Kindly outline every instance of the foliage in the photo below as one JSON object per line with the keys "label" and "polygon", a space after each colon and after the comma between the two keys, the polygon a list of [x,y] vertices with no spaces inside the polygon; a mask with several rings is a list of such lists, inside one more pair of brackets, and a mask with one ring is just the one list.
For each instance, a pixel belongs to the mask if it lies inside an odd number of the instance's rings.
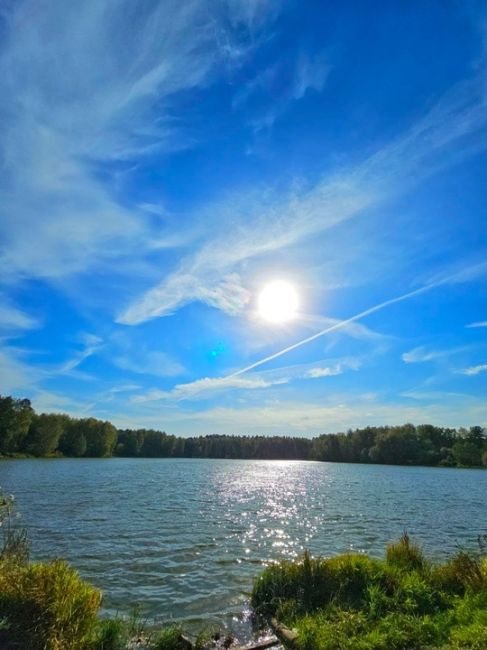
{"label": "foliage", "polygon": [[69,419],[67,416],[55,414],[35,414],[32,418],[28,433],[23,446],[27,452],[35,456],[42,457],[52,455],[58,448],[61,436]]}
{"label": "foliage", "polygon": [[418,546],[405,534],[400,540],[387,548],[386,559],[381,561],[348,554],[329,559],[311,558],[306,554],[297,562],[286,561],[267,567],[254,584],[252,603],[255,610],[268,616],[275,615],[284,623],[298,629],[298,650],[459,650],[465,648],[480,650],[487,648],[487,560],[460,551],[444,564],[435,565],[426,559]]}
{"label": "foliage", "polygon": [[95,635],[92,644],[92,650],[125,650],[131,638],[129,626],[125,620],[121,618],[116,618],[112,619],[106,619],[99,621],[96,627]]}
{"label": "foliage", "polygon": [[162,629],[151,644],[151,650],[187,650],[187,645],[183,639],[181,638],[182,630],[179,626],[175,625]]}
{"label": "foliage", "polygon": [[369,427],[344,433],[321,435],[313,441],[312,456],[316,460],[336,462],[379,463],[402,465],[482,466],[483,454],[487,452],[487,443],[486,432],[480,427],[472,427],[468,430],[464,429],[455,430],[426,424],[417,426],[406,424],[401,426],[385,427]]}
{"label": "foliage", "polygon": [[9,396],[4,397],[0,396],[0,453],[5,454],[15,452],[22,450],[22,444],[27,434],[34,411],[31,406],[30,401],[26,399],[15,399]]}
{"label": "foliage", "polygon": [[35,414],[28,400],[17,400],[11,397],[0,397],[0,455],[27,454],[38,456],[64,455],[70,457],[108,457],[114,455],[125,457],[180,458],[194,458],[304,460],[363,463],[383,463],[401,465],[431,465],[476,467],[487,466],[487,432],[479,426],[458,430],[425,424],[417,426],[406,424],[401,426],[369,427],[343,433],[321,435],[312,440],[300,437],[216,435],[182,438],[152,429],[132,429],[118,430],[109,422],[91,418],[76,419],[63,414]]}
{"label": "foliage", "polygon": [[101,592],[81,580],[76,572],[63,561],[58,560],[45,564],[39,563],[22,565],[4,561],[0,566],[0,617],[8,621],[10,637],[25,647],[34,650],[59,650],[67,648],[74,650],[84,650],[90,642],[101,600]]}
{"label": "foliage", "polygon": [[411,571],[424,571],[428,565],[426,560],[419,546],[411,542],[409,535],[405,532],[397,543],[391,543],[386,550],[386,560],[388,564],[402,570]]}

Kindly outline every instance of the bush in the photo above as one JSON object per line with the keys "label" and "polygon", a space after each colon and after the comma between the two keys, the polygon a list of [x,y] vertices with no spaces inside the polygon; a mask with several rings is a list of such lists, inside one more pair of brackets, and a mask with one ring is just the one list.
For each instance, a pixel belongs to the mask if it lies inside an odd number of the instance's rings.
{"label": "bush", "polygon": [[411,542],[409,535],[405,532],[397,543],[389,544],[386,550],[386,560],[388,564],[402,570],[409,571],[414,570],[419,571],[423,571],[429,566],[419,546]]}
{"label": "bush", "polygon": [[332,602],[346,608],[361,605],[367,600],[369,586],[377,583],[386,588],[389,581],[387,573],[380,562],[359,554],[346,554],[331,559],[311,558],[306,552],[300,562],[286,561],[267,567],[259,578],[255,581],[251,601],[252,605],[260,614],[273,615],[284,606],[289,613],[292,609],[296,614],[310,612],[323,607]]}
{"label": "bush", "polygon": [[92,646],[92,650],[125,650],[130,640],[130,634],[129,627],[124,619],[118,618],[99,621]]}
{"label": "bush", "polygon": [[487,559],[482,561],[481,559],[470,554],[460,551],[445,564],[433,568],[431,574],[431,580],[436,587],[454,595],[464,595],[468,590],[477,591],[487,588],[487,572],[484,567],[487,567]]}
{"label": "bush", "polygon": [[182,630],[179,626],[171,626],[164,629],[159,633],[151,645],[151,650],[187,650],[188,646],[182,637]]}
{"label": "bush", "polygon": [[95,588],[81,580],[77,572],[70,568],[65,562],[57,560],[47,564],[38,563],[26,565],[4,562],[0,565],[0,617],[6,620],[8,624],[9,636],[31,650],[86,650],[96,624],[96,617],[101,601],[101,593]]}

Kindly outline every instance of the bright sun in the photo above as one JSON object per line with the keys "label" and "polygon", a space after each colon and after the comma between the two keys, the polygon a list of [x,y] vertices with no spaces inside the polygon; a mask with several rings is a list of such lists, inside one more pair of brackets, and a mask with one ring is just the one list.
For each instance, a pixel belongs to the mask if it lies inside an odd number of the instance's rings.
{"label": "bright sun", "polygon": [[299,304],[298,296],[294,287],[286,281],[274,281],[263,288],[258,297],[258,312],[261,318],[267,321],[275,323],[281,323],[289,321],[295,317]]}

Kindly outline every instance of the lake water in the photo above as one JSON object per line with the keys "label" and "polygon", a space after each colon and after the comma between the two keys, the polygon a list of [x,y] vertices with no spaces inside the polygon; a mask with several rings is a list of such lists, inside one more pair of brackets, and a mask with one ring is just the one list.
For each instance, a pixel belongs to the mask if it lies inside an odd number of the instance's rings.
{"label": "lake water", "polygon": [[251,582],[265,562],[302,553],[305,548],[316,554],[329,555],[353,549],[382,557],[386,543],[400,536],[405,528],[432,556],[441,556],[461,548],[476,548],[478,535],[487,533],[487,471],[302,462],[210,460],[128,459],[14,460],[0,461],[0,486],[14,495],[31,539],[34,559],[64,557],[80,570],[83,576],[103,589],[105,611],[127,613],[138,602],[147,616],[162,621],[181,619],[191,627],[205,620],[244,629]]}

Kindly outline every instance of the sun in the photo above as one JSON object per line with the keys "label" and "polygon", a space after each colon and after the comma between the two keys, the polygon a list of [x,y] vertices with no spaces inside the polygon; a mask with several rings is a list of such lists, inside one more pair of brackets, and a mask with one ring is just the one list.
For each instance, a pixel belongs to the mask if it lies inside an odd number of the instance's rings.
{"label": "sun", "polygon": [[273,281],[263,288],[258,296],[258,313],[261,318],[269,322],[276,323],[283,323],[292,320],[296,316],[299,305],[299,301],[297,292],[293,285],[284,281]]}

